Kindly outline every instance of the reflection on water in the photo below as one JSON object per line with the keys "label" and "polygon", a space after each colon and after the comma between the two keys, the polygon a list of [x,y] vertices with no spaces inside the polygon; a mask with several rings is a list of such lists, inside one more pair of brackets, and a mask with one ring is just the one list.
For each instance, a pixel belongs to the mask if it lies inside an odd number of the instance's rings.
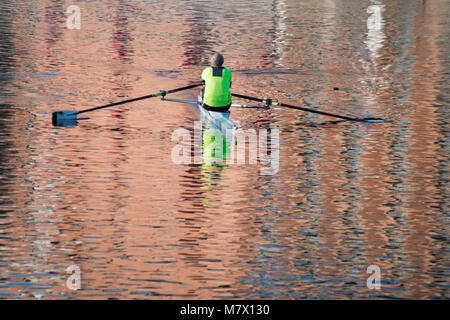
{"label": "reflection on water", "polygon": [[[0,212],[0,298],[39,299],[72,298],[181,299],[265,298],[269,299],[364,298],[448,298],[448,117],[449,21],[450,8],[444,0],[414,1],[270,1],[185,1],[155,2],[129,1],[81,2],[81,30],[67,30],[65,7],[59,0],[29,1],[4,0],[0,4]],[[50,113],[59,110],[78,110],[178,87],[197,81],[211,51],[224,52],[226,65],[233,71],[233,92],[269,98],[353,117],[380,117],[393,122],[368,124],[340,122],[319,115],[281,108],[268,111],[233,110],[231,117],[247,129],[280,128],[279,170],[274,174],[262,174],[263,162],[219,165],[202,163],[175,164],[171,158],[173,148],[172,133],[180,127],[192,132],[199,116],[192,106],[152,99],[93,112],[73,127],[52,127]],[[368,266],[377,265],[381,271],[381,290],[367,289]],[[67,268],[74,265],[81,268],[81,290],[69,290]],[[199,93],[185,91],[177,95],[190,100]],[[226,144],[221,157],[230,155]]]}
{"label": "reflection on water", "polygon": [[205,124],[205,128],[202,132],[202,159],[201,164],[207,166],[216,165],[220,166],[226,164],[228,159],[231,157],[231,148],[232,139],[228,139],[217,129],[211,125]]}

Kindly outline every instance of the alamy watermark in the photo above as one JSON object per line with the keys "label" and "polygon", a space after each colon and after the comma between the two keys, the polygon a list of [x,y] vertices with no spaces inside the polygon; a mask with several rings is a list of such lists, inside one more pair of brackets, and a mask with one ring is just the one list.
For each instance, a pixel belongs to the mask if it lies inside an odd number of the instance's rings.
{"label": "alamy watermark", "polygon": [[369,265],[367,269],[367,274],[371,274],[368,278],[366,284],[368,289],[381,289],[381,270],[379,266],[377,265]]}
{"label": "alamy watermark", "polygon": [[279,170],[280,132],[280,128],[260,129],[240,129],[219,130],[215,128],[211,128],[207,130],[202,130],[202,121],[195,121],[193,133],[187,129],[181,128],[175,130],[172,134],[172,140],[177,144],[172,148],[171,159],[176,164],[206,164],[229,165],[237,164],[240,165],[246,164],[251,165],[260,163],[263,167],[259,170],[262,175],[275,175]]}
{"label": "alamy watermark", "polygon": [[67,28],[72,30],[74,29],[78,29],[78,31],[81,27],[81,11],[79,6],[75,5],[71,5],[67,8],[66,13],[70,15],[67,17],[66,24]]}
{"label": "alamy watermark", "polygon": [[68,289],[73,290],[77,290],[81,289],[81,271],[79,266],[75,265],[70,265],[66,270],[66,272],[70,275],[66,281],[66,285]]}

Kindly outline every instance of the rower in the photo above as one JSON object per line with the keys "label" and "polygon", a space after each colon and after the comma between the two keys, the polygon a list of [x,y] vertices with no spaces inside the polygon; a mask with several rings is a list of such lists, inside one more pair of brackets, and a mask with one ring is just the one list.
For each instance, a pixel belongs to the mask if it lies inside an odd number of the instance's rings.
{"label": "rower", "polygon": [[201,77],[201,80],[204,85],[202,92],[203,106],[207,111],[227,112],[231,105],[231,95],[230,91],[232,74],[230,70],[224,67],[223,68],[224,58],[220,53],[216,53],[210,57],[210,66],[203,70]]}

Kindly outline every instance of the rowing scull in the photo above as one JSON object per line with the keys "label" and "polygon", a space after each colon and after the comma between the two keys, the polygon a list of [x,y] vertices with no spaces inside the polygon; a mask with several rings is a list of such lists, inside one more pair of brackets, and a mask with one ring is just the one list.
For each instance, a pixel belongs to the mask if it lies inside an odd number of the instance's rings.
{"label": "rowing scull", "polygon": [[213,125],[217,129],[228,139],[232,139],[235,133],[236,127],[235,123],[230,119],[230,111],[225,112],[221,112],[206,110],[203,106],[202,98],[199,94],[196,106],[201,116],[202,120],[205,120]]}
{"label": "rowing scull", "polygon": [[[197,109],[201,115],[201,119],[206,121],[210,123],[224,135],[228,139],[234,137],[237,126],[230,118],[230,112],[220,112],[210,111],[203,108],[203,102],[201,97],[199,94],[197,101],[192,100],[178,99],[173,99],[162,97],[161,100],[166,101],[178,102],[185,103],[196,104]],[[266,106],[250,105],[236,104],[232,104],[231,107],[240,108],[248,108],[269,109],[270,107]]]}

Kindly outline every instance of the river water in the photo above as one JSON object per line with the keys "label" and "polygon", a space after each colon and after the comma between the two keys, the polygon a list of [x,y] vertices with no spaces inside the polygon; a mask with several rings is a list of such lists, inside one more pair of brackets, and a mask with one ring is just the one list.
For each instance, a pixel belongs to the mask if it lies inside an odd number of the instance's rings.
{"label": "river water", "polygon": [[[0,234],[0,299],[398,299],[449,299],[448,126],[450,51],[450,3],[446,0],[361,0],[155,1],[147,0],[77,1],[78,11],[67,11],[72,1],[40,0],[3,0],[0,4]],[[380,117],[390,122],[378,123],[354,122],[281,107],[270,110],[232,109],[231,117],[245,133],[265,133],[275,144],[270,147],[273,162],[251,161],[218,164],[205,161],[185,163],[174,161],[174,150],[181,146],[174,133],[194,133],[200,116],[193,105],[149,99],[84,114],[88,118],[68,126],[52,126],[51,113],[60,110],[80,110],[196,83],[214,50],[223,53],[226,65],[233,73],[232,92],[352,117]],[[172,94],[171,98],[196,99],[197,89]],[[225,146],[224,158],[230,157],[232,144]],[[249,103],[235,98],[236,103]]]}

